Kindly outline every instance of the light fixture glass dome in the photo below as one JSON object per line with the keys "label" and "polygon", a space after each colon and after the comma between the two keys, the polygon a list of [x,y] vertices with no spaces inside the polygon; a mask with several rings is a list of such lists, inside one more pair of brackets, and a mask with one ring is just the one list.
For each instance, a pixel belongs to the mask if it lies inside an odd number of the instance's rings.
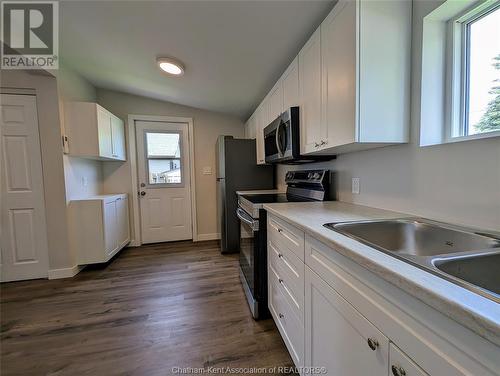
{"label": "light fixture glass dome", "polygon": [[180,76],[184,74],[184,68],[183,64],[176,60],[171,58],[161,57],[157,59],[157,63],[160,69],[165,72],[171,75],[178,76]]}

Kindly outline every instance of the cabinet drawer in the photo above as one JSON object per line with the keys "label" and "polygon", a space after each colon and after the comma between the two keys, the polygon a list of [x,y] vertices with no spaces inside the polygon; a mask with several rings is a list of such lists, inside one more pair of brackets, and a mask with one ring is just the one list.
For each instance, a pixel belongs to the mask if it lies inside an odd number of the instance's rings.
{"label": "cabinet drawer", "polygon": [[285,222],[273,216],[268,216],[268,239],[273,240],[275,244],[285,247],[292,251],[300,260],[304,261],[304,232]]}
{"label": "cabinet drawer", "polygon": [[268,268],[269,272],[269,307],[282,337],[296,366],[299,367],[303,366],[304,356],[304,330],[302,322],[297,318],[292,307],[288,303],[278,281],[278,276],[272,268]]}
{"label": "cabinet drawer", "polygon": [[389,356],[390,368],[389,375],[396,376],[428,376],[428,374],[424,371],[396,346],[392,343],[390,343],[389,350]]}
{"label": "cabinet drawer", "polygon": [[293,253],[286,249],[282,249],[271,240],[268,240],[268,254],[269,264],[274,270],[279,277],[279,281],[287,296],[288,300],[291,305],[297,312],[298,319],[303,320],[304,283],[304,263]]}

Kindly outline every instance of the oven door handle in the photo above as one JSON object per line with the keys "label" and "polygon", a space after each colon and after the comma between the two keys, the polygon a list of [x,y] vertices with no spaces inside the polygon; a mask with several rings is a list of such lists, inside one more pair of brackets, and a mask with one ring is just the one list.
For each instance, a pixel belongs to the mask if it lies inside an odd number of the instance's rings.
{"label": "oven door handle", "polygon": [[251,218],[243,209],[239,208],[238,208],[236,212],[237,216],[241,221],[249,226],[250,226],[253,231],[258,231],[259,229],[259,221],[256,221]]}

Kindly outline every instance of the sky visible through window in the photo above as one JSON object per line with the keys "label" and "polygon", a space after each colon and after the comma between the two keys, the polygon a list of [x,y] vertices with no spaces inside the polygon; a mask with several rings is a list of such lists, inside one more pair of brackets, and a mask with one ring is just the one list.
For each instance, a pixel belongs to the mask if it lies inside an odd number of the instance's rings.
{"label": "sky visible through window", "polygon": [[500,8],[497,9],[474,22],[470,26],[470,43],[469,102],[468,121],[469,127],[468,134],[474,134],[487,132],[496,130],[500,130],[500,27]]}

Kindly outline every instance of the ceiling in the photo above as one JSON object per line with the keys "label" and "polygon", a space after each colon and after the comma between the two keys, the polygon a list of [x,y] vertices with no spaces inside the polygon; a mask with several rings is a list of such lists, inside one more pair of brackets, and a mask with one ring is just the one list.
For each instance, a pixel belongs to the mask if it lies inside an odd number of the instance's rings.
{"label": "ceiling", "polygon": [[[246,119],[252,112],[332,7],[335,2],[322,0],[264,1],[137,1],[70,1],[60,2],[60,30],[61,60],[99,88],[106,88],[230,114]],[[183,77],[170,77],[160,72],[155,63],[156,56],[171,56],[181,60],[185,65],[186,71]]]}

